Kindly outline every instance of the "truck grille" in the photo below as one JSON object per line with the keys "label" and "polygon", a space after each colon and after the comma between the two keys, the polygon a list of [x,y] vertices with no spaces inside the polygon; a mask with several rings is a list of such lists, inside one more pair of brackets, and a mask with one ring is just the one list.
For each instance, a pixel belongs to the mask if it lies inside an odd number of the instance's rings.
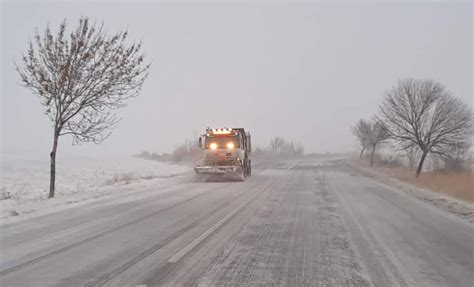
{"label": "truck grille", "polygon": [[205,160],[204,164],[207,166],[228,166],[235,165],[238,163],[234,160],[230,159],[227,158],[222,160],[217,159],[213,160]]}

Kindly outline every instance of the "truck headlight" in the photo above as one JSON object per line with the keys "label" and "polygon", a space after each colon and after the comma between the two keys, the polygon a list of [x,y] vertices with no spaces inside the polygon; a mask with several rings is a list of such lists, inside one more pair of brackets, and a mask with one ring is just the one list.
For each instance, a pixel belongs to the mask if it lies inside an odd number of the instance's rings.
{"label": "truck headlight", "polygon": [[210,145],[210,149],[213,150],[217,149],[217,144],[215,143],[211,143]]}
{"label": "truck headlight", "polygon": [[228,144],[227,142],[227,148],[229,149],[233,149],[234,147],[234,143],[233,142],[229,142]]}

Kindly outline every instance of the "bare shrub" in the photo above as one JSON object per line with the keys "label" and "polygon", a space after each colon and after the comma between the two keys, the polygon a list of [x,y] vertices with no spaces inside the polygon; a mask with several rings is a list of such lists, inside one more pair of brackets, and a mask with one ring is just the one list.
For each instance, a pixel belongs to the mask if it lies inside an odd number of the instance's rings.
{"label": "bare shrub", "polygon": [[3,188],[2,191],[0,193],[0,200],[7,200],[12,198],[12,196],[10,192],[6,191]]}
{"label": "bare shrub", "polygon": [[187,158],[188,154],[188,150],[186,145],[183,145],[176,147],[171,154],[171,160],[174,162],[178,162],[176,163],[182,162]]}
{"label": "bare shrub", "polygon": [[403,165],[401,161],[399,156],[393,155],[388,155],[381,157],[380,161],[381,165],[389,167],[398,167]]}
{"label": "bare shrub", "polygon": [[107,179],[104,183],[104,185],[115,185],[119,183],[128,184],[130,184],[133,180],[137,179],[136,178],[133,173],[115,173],[113,177],[109,179]]}

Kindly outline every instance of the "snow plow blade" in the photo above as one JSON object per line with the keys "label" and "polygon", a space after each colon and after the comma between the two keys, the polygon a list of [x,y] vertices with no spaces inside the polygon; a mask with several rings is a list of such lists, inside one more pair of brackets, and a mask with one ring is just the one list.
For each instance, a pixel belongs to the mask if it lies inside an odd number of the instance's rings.
{"label": "snow plow blade", "polygon": [[220,174],[235,173],[242,170],[240,166],[198,166],[196,167],[195,168],[195,172],[199,174]]}

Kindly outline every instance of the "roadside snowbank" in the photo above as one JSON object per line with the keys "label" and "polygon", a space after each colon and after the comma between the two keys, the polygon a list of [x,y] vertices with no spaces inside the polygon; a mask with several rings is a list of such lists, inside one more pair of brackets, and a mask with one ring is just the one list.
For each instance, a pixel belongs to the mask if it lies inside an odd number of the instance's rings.
{"label": "roadside snowbank", "polygon": [[347,159],[342,162],[346,165],[345,166],[350,168],[354,171],[374,179],[380,182],[399,189],[414,196],[420,200],[425,202],[474,224],[474,204],[453,198],[443,194],[435,192],[434,191],[416,186],[407,182],[402,181],[374,168],[370,168],[362,164],[356,159]]}
{"label": "roadside snowbank", "polygon": [[56,197],[52,200],[47,200],[49,185],[49,158],[34,158],[16,154],[7,154],[1,153],[0,192],[0,218],[19,215],[54,206],[79,202],[89,199],[102,197],[119,190],[131,190],[155,186],[169,178],[180,176],[191,172],[191,167],[163,163],[131,157],[60,157],[57,162],[56,189]]}

